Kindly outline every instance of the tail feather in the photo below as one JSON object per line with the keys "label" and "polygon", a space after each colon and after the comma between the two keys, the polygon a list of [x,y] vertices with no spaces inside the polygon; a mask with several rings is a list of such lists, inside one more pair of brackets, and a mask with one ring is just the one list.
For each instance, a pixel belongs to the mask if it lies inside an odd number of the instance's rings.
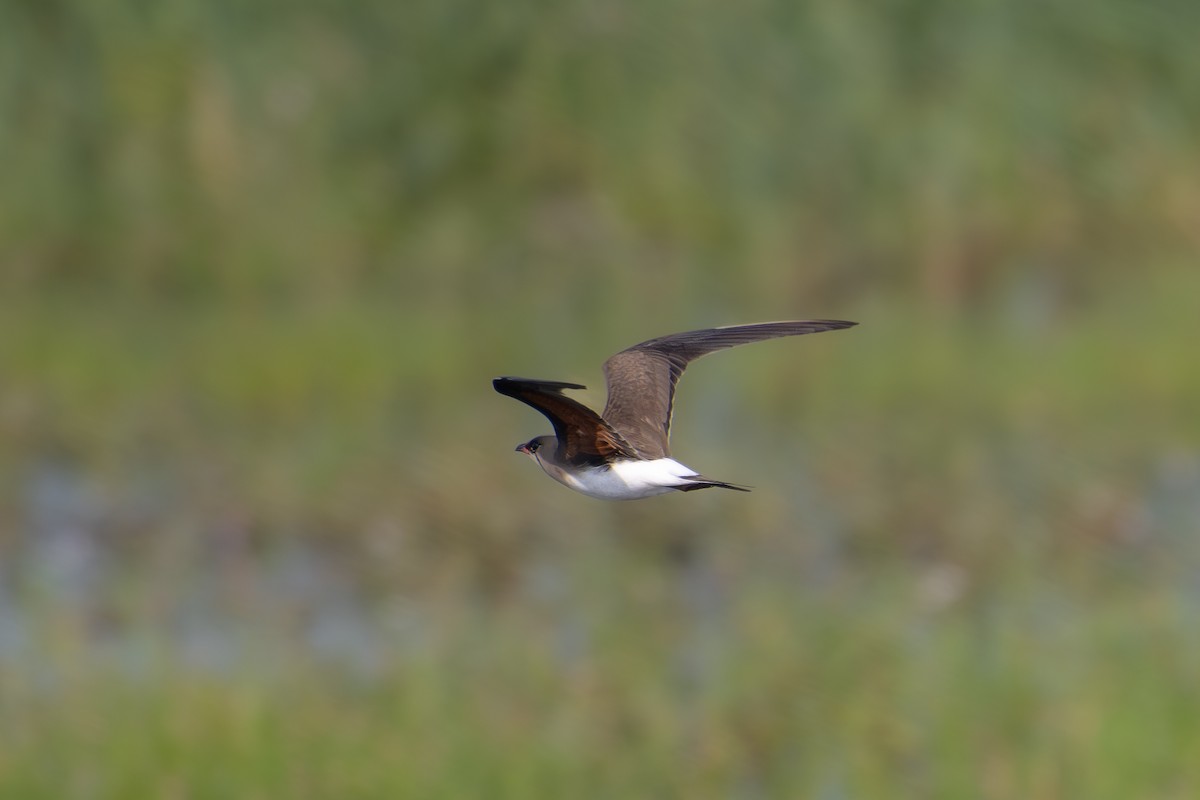
{"label": "tail feather", "polygon": [[709,488],[722,488],[744,492],[751,492],[750,488],[726,482],[709,479],[699,475],[688,476],[689,483],[675,487],[677,490],[686,492]]}

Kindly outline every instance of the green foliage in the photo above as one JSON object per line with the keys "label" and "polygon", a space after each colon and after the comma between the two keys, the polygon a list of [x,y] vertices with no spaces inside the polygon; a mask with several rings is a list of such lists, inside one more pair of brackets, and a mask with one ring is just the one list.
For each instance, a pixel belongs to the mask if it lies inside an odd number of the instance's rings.
{"label": "green foliage", "polygon": [[[742,571],[723,585],[728,601],[720,616],[705,621],[674,584],[677,574],[584,542],[590,560],[566,559],[573,585],[552,596],[525,595],[516,603],[462,608],[459,601],[419,604],[395,627],[381,624],[389,667],[365,683],[301,659],[274,677],[261,677],[264,660],[236,677],[197,674],[162,656],[136,680],[60,663],[60,673],[42,671],[35,685],[6,685],[0,790],[20,797],[227,796],[503,797],[818,796],[831,793],[871,797],[1185,797],[1200,776],[1191,754],[1200,744],[1200,710],[1189,688],[1200,662],[1190,628],[1191,600],[1129,581],[1111,581],[1100,594],[1068,576],[1050,583],[1044,575],[978,587],[974,575],[906,570],[800,588],[780,574],[748,580]],[[258,652],[278,646],[278,624],[252,632]],[[623,591],[595,593],[595,584],[616,580]],[[955,598],[952,583],[962,578],[970,598]],[[587,608],[584,620],[573,618],[576,602]]]}
{"label": "green foliage", "polygon": [[[58,2],[7,5],[0,124],[8,170],[0,198],[6,288],[68,283],[156,297],[353,297],[362,290],[387,291],[400,308],[480,300],[551,299],[580,311],[627,302],[633,281],[661,281],[653,302],[684,283],[683,309],[725,293],[747,308],[772,288],[808,298],[858,290],[912,290],[950,303],[975,296],[1016,274],[1049,274],[1072,286],[1087,285],[1097,267],[1123,268],[1128,259],[1195,246],[1199,74],[1188,4],[996,2],[851,5],[834,3],[650,4],[426,2],[298,3]],[[603,270],[604,284],[581,276]]]}
{"label": "green foliage", "polygon": [[[11,0],[0,12],[0,576],[0,797],[782,797],[1189,798],[1200,780],[1195,578],[1200,501],[1197,232],[1200,228],[1200,50],[1192,44],[1200,7],[1179,3],[999,2],[510,2]],[[747,497],[711,492],[612,506],[566,493],[510,451],[546,423],[488,388],[502,372],[584,382],[600,405],[600,360],[634,341],[687,327],[806,315],[858,319],[862,327],[715,356],[688,371],[675,420],[678,458],[713,476],[756,486]]]}

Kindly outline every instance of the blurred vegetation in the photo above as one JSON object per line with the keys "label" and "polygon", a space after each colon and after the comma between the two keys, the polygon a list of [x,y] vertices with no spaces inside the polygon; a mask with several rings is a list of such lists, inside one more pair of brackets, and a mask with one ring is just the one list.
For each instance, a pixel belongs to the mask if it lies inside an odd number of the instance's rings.
{"label": "blurred vegetation", "polygon": [[[0,789],[2,797],[784,797],[1187,798],[1200,782],[1200,545],[1200,370],[1195,369],[1200,289],[1200,7],[1179,2],[915,2],[509,2],[10,0],[0,5]],[[546,423],[488,387],[502,372],[581,381],[603,403],[599,364],[609,353],[647,337],[692,327],[805,316],[859,319],[861,328],[719,355],[688,371],[675,420],[678,457],[708,474],[756,486],[751,496],[714,492],[611,505],[567,493],[510,451]]]}

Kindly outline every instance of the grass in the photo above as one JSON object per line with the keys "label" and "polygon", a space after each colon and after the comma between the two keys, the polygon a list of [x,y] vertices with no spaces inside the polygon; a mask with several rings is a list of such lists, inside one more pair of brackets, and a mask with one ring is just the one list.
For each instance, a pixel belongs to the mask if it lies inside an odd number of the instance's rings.
{"label": "grass", "polygon": [[[51,690],[9,692],[5,708],[3,790],[27,797],[215,796],[590,796],[769,796],[1014,797],[1184,797],[1198,776],[1189,754],[1200,744],[1199,716],[1188,687],[1200,657],[1188,629],[1191,606],[1154,587],[1130,584],[1099,598],[1041,577],[947,601],[931,588],[932,574],[873,576],[814,591],[777,580],[727,583],[725,604],[717,618],[705,619],[682,604],[671,575],[610,553],[598,576],[634,583],[632,592],[602,597],[577,588],[553,605],[531,599],[447,615],[443,606],[422,606],[417,614],[436,616],[436,630],[423,648],[398,648],[381,674],[364,682],[302,662],[275,676],[230,681],[176,669],[168,658],[137,681],[80,669]],[[557,639],[582,607],[587,617],[575,654],[565,658]]]}
{"label": "grass", "polygon": [[[1196,377],[1185,369],[1194,279],[1185,273],[1091,305],[1033,336],[1003,318],[907,317],[885,309],[868,310],[856,332],[801,342],[805,365],[752,393],[744,389],[790,351],[772,346],[689,372],[677,425],[689,458],[759,484],[749,503],[713,495],[615,507],[574,498],[525,468],[481,457],[473,439],[502,455],[538,422],[493,399],[467,355],[437,361],[389,347],[401,322],[366,302],[344,309],[233,316],[224,308],[123,316],[69,302],[6,313],[5,362],[11,365],[9,507],[27,504],[31,465],[57,459],[83,477],[101,547],[79,588],[54,579],[54,561],[26,537],[7,541],[25,569],[5,573],[21,636],[4,663],[0,793],[23,797],[640,796],[1185,797],[1198,776],[1190,765],[1200,737],[1190,685],[1200,657],[1191,629],[1195,468]],[[404,395],[409,381],[436,388],[437,408]],[[750,421],[733,428],[719,422],[734,407]],[[464,468],[477,503],[460,502]],[[67,448],[39,458],[47,440]]]}
{"label": "grass", "polygon": [[[1200,71],[1186,3],[901,2],[858,8],[832,2],[676,3],[284,2],[62,2],[0,6],[0,442],[0,797],[441,797],[1184,798],[1200,783],[1195,617],[1200,478],[1200,373],[1194,368]],[[682,383],[675,454],[708,474],[756,486],[748,497],[712,492],[616,506],[568,494],[510,452],[545,422],[487,387],[504,372],[584,382],[600,405],[599,363],[617,348],[676,329],[797,316],[839,316],[864,323],[851,331],[759,346],[697,364]]]}

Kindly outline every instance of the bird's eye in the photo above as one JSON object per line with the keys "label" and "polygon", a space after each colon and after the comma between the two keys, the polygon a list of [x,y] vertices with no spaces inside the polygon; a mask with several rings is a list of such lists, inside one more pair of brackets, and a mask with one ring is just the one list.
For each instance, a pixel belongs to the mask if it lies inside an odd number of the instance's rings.
{"label": "bird's eye", "polygon": [[528,445],[531,452],[536,452],[540,446],[540,442],[532,442]]}

